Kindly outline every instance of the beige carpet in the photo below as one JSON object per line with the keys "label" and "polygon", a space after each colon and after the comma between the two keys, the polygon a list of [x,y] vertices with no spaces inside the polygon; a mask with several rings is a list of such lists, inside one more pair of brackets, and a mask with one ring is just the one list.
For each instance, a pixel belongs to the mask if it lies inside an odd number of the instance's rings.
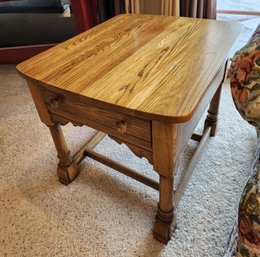
{"label": "beige carpet", "polygon": [[[0,66],[0,154],[1,158],[0,167],[0,256],[101,256],[120,256],[124,257],[137,256],[183,256],[187,257],[214,256],[221,256],[235,217],[240,194],[248,175],[250,162],[255,146],[255,131],[237,114],[230,97],[229,88],[225,85],[221,104],[219,134],[211,139],[195,170],[184,196],[177,211],[178,217],[178,228],[167,246],[154,240],[151,231],[158,201],[158,193],[151,189],[91,160],[85,160],[81,166],[82,173],[74,182],[67,187],[58,182],[56,174],[57,159],[55,150],[47,127],[40,122],[33,103],[25,83],[16,73],[14,66]],[[96,149],[155,178],[157,177],[147,161],[136,158],[125,146],[121,146],[106,137],[103,143]],[[67,125],[65,129],[66,137],[74,150],[91,130]],[[182,162],[184,164],[194,150],[195,143],[191,142],[184,154]]]}

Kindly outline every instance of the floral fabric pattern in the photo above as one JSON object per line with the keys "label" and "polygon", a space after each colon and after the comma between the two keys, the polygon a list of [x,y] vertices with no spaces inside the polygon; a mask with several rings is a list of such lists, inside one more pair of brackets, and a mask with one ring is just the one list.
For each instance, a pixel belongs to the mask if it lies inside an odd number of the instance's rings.
{"label": "floral fabric pattern", "polygon": [[259,221],[260,217],[260,138],[258,138],[258,143],[257,148],[251,168],[252,174],[247,182],[245,187],[240,201],[239,208],[238,220],[235,221],[232,232],[229,238],[224,256],[222,257],[260,257],[260,246],[259,242],[260,232],[260,225]]}
{"label": "floral fabric pattern", "polygon": [[238,221],[234,226],[232,233],[229,239],[228,245],[225,257],[260,257],[260,24],[247,44],[234,55],[229,72],[230,76],[231,91],[234,102],[237,109],[243,118],[256,127],[258,140],[258,145],[254,160],[251,169],[252,173],[245,187],[239,204],[238,217]]}
{"label": "floral fabric pattern", "polygon": [[243,48],[236,52],[232,60],[231,66],[229,71],[231,79],[231,90],[234,102],[238,110],[242,116],[246,120],[257,128],[260,129],[260,24],[256,31],[253,35],[249,41]]}
{"label": "floral fabric pattern", "polygon": [[253,172],[246,185],[243,192],[239,206],[238,223],[238,238],[237,257],[260,257],[260,138],[258,141],[258,149],[255,155],[254,161],[251,169]]}

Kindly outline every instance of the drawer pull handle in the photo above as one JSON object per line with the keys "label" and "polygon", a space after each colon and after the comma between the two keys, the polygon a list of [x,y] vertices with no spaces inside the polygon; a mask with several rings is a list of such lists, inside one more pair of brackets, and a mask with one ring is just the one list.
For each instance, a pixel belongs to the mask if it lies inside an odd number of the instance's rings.
{"label": "drawer pull handle", "polygon": [[50,100],[50,103],[51,107],[56,108],[58,108],[60,104],[61,100],[59,96],[55,97]]}
{"label": "drawer pull handle", "polygon": [[118,132],[123,133],[125,133],[127,130],[127,123],[124,121],[120,121],[116,123],[117,128]]}

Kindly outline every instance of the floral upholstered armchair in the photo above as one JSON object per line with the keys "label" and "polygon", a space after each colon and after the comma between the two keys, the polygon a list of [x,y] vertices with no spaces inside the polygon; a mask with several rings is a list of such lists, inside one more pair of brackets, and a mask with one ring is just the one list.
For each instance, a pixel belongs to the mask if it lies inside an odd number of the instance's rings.
{"label": "floral upholstered armchair", "polygon": [[257,141],[258,139],[257,150],[251,168],[251,175],[245,186],[239,205],[238,216],[238,223],[235,227],[229,243],[229,247],[225,256],[250,257],[260,257],[260,24],[247,44],[235,54],[232,60],[230,71],[231,80],[230,80],[232,96],[236,107],[242,117],[255,127],[257,131]]}

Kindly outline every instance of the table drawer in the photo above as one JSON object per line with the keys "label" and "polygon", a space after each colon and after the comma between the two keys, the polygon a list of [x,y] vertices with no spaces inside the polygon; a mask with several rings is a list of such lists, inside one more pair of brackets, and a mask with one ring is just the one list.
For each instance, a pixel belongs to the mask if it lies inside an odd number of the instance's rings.
{"label": "table drawer", "polygon": [[118,112],[101,108],[93,105],[84,100],[84,98],[74,97],[74,95],[69,93],[65,95],[44,89],[41,89],[41,94],[43,98],[45,104],[48,108],[49,112],[75,122],[77,122],[82,125],[86,125],[103,132],[118,138],[121,139],[125,138],[129,142],[136,145],[141,146],[146,149],[151,149],[151,138],[150,121],[140,119]]}

